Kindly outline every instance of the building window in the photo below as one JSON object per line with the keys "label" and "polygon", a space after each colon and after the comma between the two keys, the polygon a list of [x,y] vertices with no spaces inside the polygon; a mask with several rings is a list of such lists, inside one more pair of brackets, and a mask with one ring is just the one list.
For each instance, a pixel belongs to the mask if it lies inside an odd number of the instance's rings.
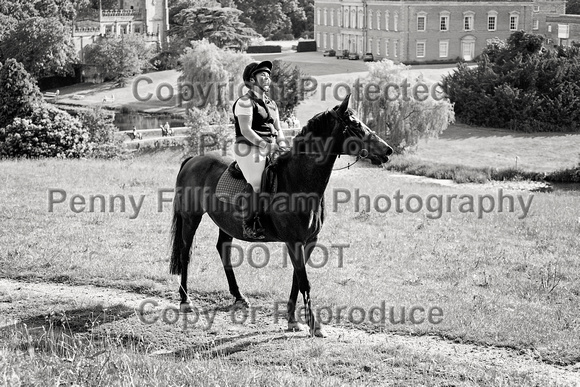
{"label": "building window", "polygon": [[134,25],[134,33],[137,34],[141,33],[141,26],[139,25]]}
{"label": "building window", "polygon": [[380,43],[381,43],[380,39],[377,39],[376,50],[377,55],[380,55],[381,50],[380,49]]}
{"label": "building window", "polygon": [[351,9],[351,13],[350,28],[356,28],[356,14],[354,9]]}
{"label": "building window", "polygon": [[321,25],[321,10],[319,9],[317,9],[317,25]]}
{"label": "building window", "polygon": [[389,23],[390,13],[388,10],[385,14],[385,30],[388,31],[389,29]]}
{"label": "building window", "polygon": [[533,8],[533,12],[539,12],[540,10],[540,6],[538,5],[534,5]]}
{"label": "building window", "polygon": [[497,27],[497,12],[495,11],[490,11],[488,12],[487,27],[488,31],[495,31]]}
{"label": "building window", "polygon": [[389,41],[390,40],[386,39],[385,44],[385,56],[388,57],[389,57]]}
{"label": "building window", "polygon": [[419,58],[424,58],[425,56],[425,41],[417,41],[416,44],[416,57]]}
{"label": "building window", "polygon": [[393,46],[393,50],[394,48],[393,53],[394,57],[398,57],[398,40],[395,40]]}
{"label": "building window", "polygon": [[449,14],[440,14],[440,31],[448,31],[449,29]]}
{"label": "building window", "polygon": [[539,28],[539,20],[537,19],[533,19],[533,28],[534,30],[538,30]]}
{"label": "building window", "polygon": [[337,26],[339,26],[340,27],[342,23],[341,24],[342,20],[342,12],[339,8],[339,10],[337,10]]}
{"label": "building window", "polygon": [[376,29],[379,30],[380,30],[380,25],[381,13],[379,10],[376,15]]}
{"label": "building window", "polygon": [[372,38],[369,38],[368,42],[367,46],[368,45],[366,52],[371,52],[373,51],[372,48],[373,41]]}
{"label": "building window", "polygon": [[398,31],[398,20],[399,16],[398,13],[395,13],[394,18],[394,25],[393,27],[394,31]]}
{"label": "building window", "polygon": [[334,18],[335,14],[334,13],[334,9],[331,9],[330,14],[330,25],[333,26],[334,26]]}
{"label": "building window", "polygon": [[548,25],[548,32],[552,32],[552,25]]}
{"label": "building window", "polygon": [[330,35],[330,39],[329,44],[331,49],[334,49],[334,34],[331,33]]}
{"label": "building window", "polygon": [[473,30],[474,20],[474,13],[472,12],[464,12],[464,29],[465,31],[469,31]]}
{"label": "building window", "polygon": [[424,13],[419,13],[417,16],[417,31],[425,31],[426,29],[426,14]]}
{"label": "building window", "polygon": [[323,36],[324,37],[323,42],[323,48],[326,49],[327,49],[327,43],[328,37],[327,33],[324,33]]}
{"label": "building window", "polygon": [[518,28],[518,23],[519,15],[515,13],[510,13],[510,31],[516,31]]}
{"label": "building window", "polygon": [[319,31],[316,35],[316,42],[317,46],[321,46],[321,34]]}
{"label": "building window", "polygon": [[358,15],[358,27],[359,29],[363,29],[364,27],[364,15],[362,10],[359,10]]}
{"label": "building window", "polygon": [[373,11],[371,10],[369,10],[368,19],[368,29],[372,29],[373,27],[372,28],[373,15]]}
{"label": "building window", "polygon": [[440,58],[444,58],[448,57],[449,40],[441,40],[439,43],[439,56]]}

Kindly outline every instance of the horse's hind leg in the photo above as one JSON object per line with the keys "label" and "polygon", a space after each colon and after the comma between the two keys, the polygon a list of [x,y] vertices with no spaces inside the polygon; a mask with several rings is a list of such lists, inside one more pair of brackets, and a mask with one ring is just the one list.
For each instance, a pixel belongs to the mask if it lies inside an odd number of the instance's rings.
{"label": "horse's hind leg", "polygon": [[190,257],[190,251],[192,246],[195,233],[202,219],[202,215],[197,215],[188,219],[184,219],[182,233],[183,247],[181,253],[181,280],[179,292],[181,301],[180,306],[181,312],[188,313],[192,312],[192,307],[187,292],[188,268]]}
{"label": "horse's hind leg", "polygon": [[220,229],[218,241],[216,247],[221,257],[229,287],[230,292],[235,298],[234,307],[249,307],[249,303],[246,297],[239,290],[233,269],[231,265],[231,243],[233,239],[229,234]]}

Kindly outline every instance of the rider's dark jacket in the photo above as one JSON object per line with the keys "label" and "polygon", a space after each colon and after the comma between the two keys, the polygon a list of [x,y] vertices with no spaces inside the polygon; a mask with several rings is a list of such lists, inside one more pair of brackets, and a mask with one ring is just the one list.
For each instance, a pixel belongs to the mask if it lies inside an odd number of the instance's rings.
{"label": "rider's dark jacket", "polygon": [[275,102],[265,96],[263,100],[257,97],[254,92],[250,90],[244,95],[236,100],[233,105],[234,117],[234,123],[236,139],[236,143],[244,143],[251,146],[255,145],[243,136],[239,123],[238,118],[235,114],[235,108],[237,103],[251,104],[253,113],[251,127],[260,137],[266,141],[271,142],[272,138],[272,133],[274,120],[269,112],[277,109]]}

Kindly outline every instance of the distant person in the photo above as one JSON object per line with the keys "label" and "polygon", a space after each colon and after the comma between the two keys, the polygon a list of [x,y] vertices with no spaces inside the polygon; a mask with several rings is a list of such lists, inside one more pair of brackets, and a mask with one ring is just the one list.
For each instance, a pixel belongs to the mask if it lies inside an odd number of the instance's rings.
{"label": "distant person", "polygon": [[168,122],[166,122],[164,126],[165,132],[167,137],[168,136],[173,136],[173,131],[170,126]]}
{"label": "distant person", "polygon": [[137,131],[135,126],[133,126],[132,132],[133,136],[133,140],[139,139],[137,140],[142,140],[142,134]]}
{"label": "distant person", "polygon": [[168,135],[167,132],[167,131],[164,125],[160,125],[161,133],[162,133],[162,137],[166,137]]}

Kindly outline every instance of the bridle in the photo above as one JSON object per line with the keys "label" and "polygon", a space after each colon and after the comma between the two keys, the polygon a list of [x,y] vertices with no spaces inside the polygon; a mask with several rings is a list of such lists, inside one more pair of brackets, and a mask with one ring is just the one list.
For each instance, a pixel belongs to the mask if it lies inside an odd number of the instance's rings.
{"label": "bridle", "polygon": [[[333,108],[332,110],[327,110],[328,113],[342,123],[344,127],[342,134],[344,139],[345,140],[349,138],[355,138],[362,141],[364,137],[360,137],[358,133],[352,128],[350,124],[344,121],[342,117],[336,112]],[[359,160],[367,158],[369,154],[368,149],[362,148],[359,152],[354,162],[347,164],[347,166],[335,169],[333,171],[348,169],[353,165],[357,163]],[[337,156],[340,158],[340,152]]]}
{"label": "bridle", "polygon": [[[352,124],[348,123],[333,109],[328,109],[325,113],[329,114],[339,121],[343,126],[344,128],[342,132],[342,135],[345,140],[349,138],[355,138],[362,142],[364,135],[360,137],[359,133],[352,128]],[[345,169],[349,169],[352,165],[356,164],[359,160],[368,158],[369,153],[368,149],[362,148],[358,153],[354,162],[348,164],[347,166],[331,170],[335,171]],[[318,153],[304,152],[300,152],[296,154],[309,155],[318,155]],[[329,152],[329,155],[335,155],[339,157],[344,153],[339,153]],[[325,114],[323,113],[319,113],[319,115]]]}

